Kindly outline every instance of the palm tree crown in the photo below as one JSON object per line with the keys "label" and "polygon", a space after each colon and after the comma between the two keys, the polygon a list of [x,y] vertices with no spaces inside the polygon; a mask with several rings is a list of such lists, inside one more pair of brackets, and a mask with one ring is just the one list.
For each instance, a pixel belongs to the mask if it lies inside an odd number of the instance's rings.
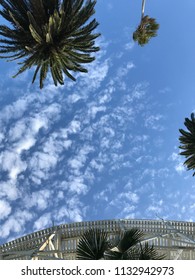
{"label": "palm tree crown", "polygon": [[151,38],[157,36],[157,32],[159,28],[159,24],[155,21],[157,20],[148,16],[149,15],[144,16],[145,6],[146,0],[142,0],[142,5],[141,20],[139,25],[136,30],[133,34],[133,39],[136,43],[137,41],[140,46],[143,46],[148,43]]}
{"label": "palm tree crown", "polygon": [[[179,129],[180,133],[183,134],[179,137],[180,143],[183,144],[178,147],[181,149],[185,151],[179,153],[182,155],[186,157],[187,159],[184,163],[184,165],[186,165],[188,170],[195,169],[195,120],[194,113],[192,113],[191,116],[191,121],[189,118],[185,118],[185,120],[184,124],[186,127],[188,131],[182,130],[184,129]],[[195,175],[195,172],[194,171],[193,176]]]}
{"label": "palm tree crown", "polygon": [[85,232],[81,237],[78,244],[76,253],[77,259],[88,260],[96,260],[100,259],[109,260],[155,260],[163,259],[166,255],[158,255],[157,251],[155,250],[153,246],[149,246],[146,241],[142,246],[142,242],[144,234],[142,231],[133,228],[129,230],[125,231],[121,231],[116,237],[110,240],[108,236],[108,233],[102,230],[95,228],[96,229],[91,229]]}
{"label": "palm tree crown", "polygon": [[139,42],[137,43],[141,46],[143,46],[148,43],[151,38],[157,36],[157,32],[159,28],[159,25],[154,18],[151,18],[147,15],[143,17],[140,24],[137,29],[133,34],[133,40]]}
{"label": "palm tree crown", "polygon": [[36,66],[32,82],[34,82],[39,71],[40,73],[40,88],[43,88],[43,82],[46,77],[49,70],[50,70],[55,85],[60,84],[64,84],[63,73],[73,80],[76,80],[69,71],[80,72],[87,72],[87,69],[80,65],[84,63],[91,63],[96,57],[91,57],[90,53],[98,51],[99,47],[94,46],[95,40],[100,34],[92,34],[92,32],[98,25],[97,21],[94,19],[88,23],[89,18],[95,13],[94,7],[97,1],[89,0],[88,1],[80,0],[0,0],[0,4],[2,7],[0,14],[11,24],[12,28],[5,25],[0,25],[0,35],[4,37],[0,39],[1,44],[0,47],[1,58],[10,58],[10,61],[25,58],[20,64],[22,65],[15,77],[31,67]]}

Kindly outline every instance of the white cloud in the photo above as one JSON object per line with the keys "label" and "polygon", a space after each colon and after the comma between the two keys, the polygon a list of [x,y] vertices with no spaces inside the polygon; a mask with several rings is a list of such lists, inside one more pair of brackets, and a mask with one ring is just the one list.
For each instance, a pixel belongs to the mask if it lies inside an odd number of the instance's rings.
{"label": "white cloud", "polygon": [[3,108],[0,113],[0,124],[3,128],[3,123],[6,123],[11,120],[17,120],[22,117],[27,110],[28,112],[28,109],[31,104],[34,100],[36,98],[32,96],[34,95],[28,95],[30,96],[25,96],[20,98],[16,101],[11,104],[13,105],[8,105]]}
{"label": "white cloud", "polygon": [[81,147],[79,151],[77,151],[77,155],[76,156],[69,159],[68,162],[69,167],[70,165],[71,171],[71,172],[75,174],[76,176],[80,174],[81,171],[80,170],[85,164],[88,158],[90,153],[94,151],[94,147],[87,145],[83,145],[85,146]]}
{"label": "white cloud", "polygon": [[104,104],[110,102],[112,98],[111,95],[115,90],[115,88],[111,86],[109,86],[104,92],[104,94],[99,97],[99,104]]}
{"label": "white cloud", "polygon": [[11,127],[10,131],[9,129],[9,135],[8,133],[10,141],[15,141],[21,138],[26,132],[26,124],[24,120],[20,120],[18,121],[17,121],[15,125]]}
{"label": "white cloud", "polygon": [[169,158],[169,160],[170,160],[175,163],[175,166],[174,167],[177,173],[181,175],[181,173],[182,175],[185,170],[186,172],[186,169],[184,165],[183,164],[182,159],[180,155],[174,152],[173,152]]}
{"label": "white cloud", "polygon": [[36,140],[32,137],[26,137],[26,139],[24,139],[18,142],[15,146],[16,147],[14,147],[17,153],[17,154],[21,154],[22,151],[27,150],[28,150],[35,145]]}
{"label": "white cloud", "polygon": [[125,185],[124,188],[126,190],[131,190],[133,186],[132,187],[132,183],[131,179],[129,180],[128,181]]}
{"label": "white cloud", "polygon": [[68,134],[74,134],[79,132],[81,128],[81,124],[80,121],[76,120],[72,120],[69,124],[68,128],[64,130],[64,131],[68,132]]}
{"label": "white cloud", "polygon": [[[38,170],[42,171],[43,177],[44,179],[45,175],[47,179],[47,174],[50,170],[51,169],[55,167],[58,161],[58,156],[52,153],[52,150],[51,153],[37,152],[35,152],[29,162],[29,167],[31,170],[33,175],[35,176],[37,171]],[[39,174],[41,174],[40,172]]]}
{"label": "white cloud", "polygon": [[[47,106],[44,107],[40,115],[47,118],[47,122],[49,120],[53,121],[54,119],[58,119],[59,117],[59,115],[61,111],[61,105],[56,103],[52,103],[51,105]],[[36,125],[35,127],[37,126],[37,122],[38,121],[34,120]],[[39,130],[39,125],[38,128]]]}
{"label": "white cloud", "polygon": [[83,162],[78,159],[74,158],[72,160],[71,158],[68,162],[68,163],[72,169],[78,169],[82,168],[83,164]]}
{"label": "white cloud", "polygon": [[[30,127],[30,129],[35,136],[39,131],[41,128],[45,128],[45,130],[48,126],[48,119],[45,117],[48,115],[48,111],[44,111],[43,114],[44,112],[43,116],[44,115],[43,117],[39,116],[39,114],[35,115],[31,120]],[[54,111],[55,112],[54,115],[59,113],[59,109],[58,111],[56,107]],[[50,114],[51,112],[53,117],[53,113],[50,109]]]}
{"label": "white cloud", "polygon": [[97,161],[98,160],[92,159],[91,164],[90,162],[90,166],[100,172],[103,170],[104,166],[102,163]]}
{"label": "white cloud", "polygon": [[15,181],[9,180],[10,181],[0,182],[0,190],[1,190],[0,194],[0,198],[3,197],[7,198],[9,200],[13,201],[17,199],[18,197],[19,199],[20,193],[18,189]]}
{"label": "white cloud", "polygon": [[132,50],[134,48],[135,44],[132,40],[131,42],[127,43],[126,43],[124,48],[126,49],[124,50]]}
{"label": "white cloud", "polygon": [[174,161],[179,160],[179,155],[176,153],[174,151],[170,157],[170,159]]}
{"label": "white cloud", "polygon": [[113,206],[118,207],[123,209],[125,204],[128,205],[130,204],[128,203],[132,203],[131,206],[134,204],[137,204],[139,201],[139,196],[135,193],[131,191],[126,191],[128,192],[121,192],[116,196],[118,197],[114,199],[108,204],[111,206]]}
{"label": "white cloud", "polygon": [[11,208],[10,204],[6,201],[4,200],[0,200],[0,220],[6,218],[11,212]]}
{"label": "white cloud", "polygon": [[89,188],[88,187],[84,182],[84,177],[82,176],[78,177],[74,176],[69,176],[68,181],[62,181],[59,187],[65,191],[66,191],[72,195],[73,194],[82,195],[80,194],[84,195],[88,192]]}
{"label": "white cloud", "polygon": [[54,216],[58,222],[63,223],[69,222],[70,221],[77,222],[81,222],[84,218],[86,214],[86,206],[82,204],[78,196],[71,196],[70,198],[65,201],[64,205],[57,210],[56,212],[55,210]]}
{"label": "white cloud", "polygon": [[34,227],[33,225],[34,231],[36,231],[41,230],[45,228],[53,226],[52,225],[52,220],[51,213],[45,213],[34,222]]}
{"label": "white cloud", "polygon": [[26,196],[26,198],[24,198],[25,206],[29,209],[33,207],[37,207],[35,208],[40,211],[45,209],[49,207],[49,203],[50,205],[52,202],[52,190],[44,189],[46,190],[42,190],[34,192],[30,195]]}
{"label": "white cloud", "polygon": [[106,111],[106,107],[104,106],[98,106],[100,107],[94,106],[90,106],[89,113],[89,115],[91,115],[93,119],[95,118],[97,113],[100,112],[105,112]]}
{"label": "white cloud", "polygon": [[4,151],[0,156],[0,162],[1,168],[3,171],[7,171],[9,174],[9,178],[12,180],[16,180],[19,174],[26,170],[27,166],[26,163],[21,160],[19,156],[13,149],[13,151],[9,150],[11,151]]}
{"label": "white cloud", "polygon": [[175,166],[175,170],[180,174],[181,174],[185,171],[186,171],[185,167],[184,167],[183,163],[179,162],[181,163],[179,163]]}
{"label": "white cloud", "polygon": [[0,145],[1,143],[5,137],[3,133],[0,132]]}
{"label": "white cloud", "polygon": [[58,216],[59,214],[58,218],[60,219],[60,218],[62,219],[63,217],[64,221],[64,223],[67,219],[70,220],[74,222],[81,222],[82,220],[82,218],[81,211],[75,207],[73,209],[69,209],[65,207],[61,207],[61,209],[59,209]]}
{"label": "white cloud", "polygon": [[19,210],[15,212],[17,213],[13,213],[2,225],[0,229],[0,234],[1,238],[5,238],[14,233],[14,234],[18,233],[23,234],[21,233],[25,232],[25,224],[31,220],[33,216],[32,213],[29,212],[25,210]]}
{"label": "white cloud", "polygon": [[132,94],[127,98],[133,101],[135,100],[139,100],[141,99],[145,96],[147,87],[148,87],[148,84],[146,83],[140,83],[136,84],[132,91]]}
{"label": "white cloud", "polygon": [[[136,207],[133,205],[127,205],[125,208],[124,206],[123,213],[128,213],[134,211],[135,211]],[[131,215],[132,215],[132,214],[131,213]]]}
{"label": "white cloud", "polygon": [[156,115],[151,115],[145,118],[145,125],[147,128],[156,130],[161,131],[164,129],[162,125],[162,124],[159,123],[159,122],[163,117],[162,115],[158,114]]}
{"label": "white cloud", "polygon": [[81,98],[82,97],[78,94],[74,93],[73,94],[68,96],[68,100],[67,98],[68,103],[73,104],[80,100]]}
{"label": "white cloud", "polygon": [[125,198],[133,203],[138,203],[139,199],[139,196],[137,194],[130,191],[128,192],[127,192],[119,194],[119,198]]}
{"label": "white cloud", "polygon": [[93,91],[98,88],[99,88],[102,82],[106,77],[108,73],[109,67],[109,61],[110,60],[106,59],[103,61],[101,61],[97,58],[95,62],[90,64],[88,67],[88,75],[86,78],[86,74],[80,74],[79,77],[79,85],[82,89],[82,97],[84,93],[85,95],[87,90],[88,93],[89,92]]}
{"label": "white cloud", "polygon": [[161,213],[162,212],[162,208],[158,206],[154,206],[152,205],[148,207],[147,210],[148,212]]}
{"label": "white cloud", "polygon": [[[122,77],[123,79],[126,75],[127,77],[127,75],[131,69],[135,68],[135,66],[133,62],[131,61],[127,62],[124,66],[118,68],[120,69],[117,70],[116,78],[113,79],[118,82],[118,84],[120,87],[121,89],[121,85],[122,85],[124,81],[122,81]],[[123,88],[126,89],[126,88],[127,87]]]}

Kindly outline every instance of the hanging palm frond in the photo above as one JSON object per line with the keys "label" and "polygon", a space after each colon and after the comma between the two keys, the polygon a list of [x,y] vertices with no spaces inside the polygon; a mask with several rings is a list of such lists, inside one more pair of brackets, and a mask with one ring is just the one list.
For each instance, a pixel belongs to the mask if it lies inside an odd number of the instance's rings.
{"label": "hanging palm frond", "polygon": [[[188,131],[182,130],[184,129],[179,129],[180,133],[182,134],[179,138],[179,140],[182,145],[179,146],[180,150],[181,149],[185,151],[180,152],[180,155],[185,156],[186,160],[184,163],[185,166],[186,164],[187,169],[190,170],[192,169],[195,170],[195,120],[194,113],[192,113],[191,116],[191,121],[189,118],[185,118],[185,120],[184,124],[186,127]],[[193,174],[194,177],[195,173],[195,171]]]}

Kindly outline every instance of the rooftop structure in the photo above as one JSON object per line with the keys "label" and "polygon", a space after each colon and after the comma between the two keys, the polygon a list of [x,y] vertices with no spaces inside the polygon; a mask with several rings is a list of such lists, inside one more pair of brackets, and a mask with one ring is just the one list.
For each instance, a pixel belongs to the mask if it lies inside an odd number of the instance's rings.
{"label": "rooftop structure", "polygon": [[27,260],[44,259],[48,260],[53,259],[64,259],[68,260],[76,258],[76,249],[79,239],[79,238],[84,231],[91,228],[100,228],[107,231],[111,238],[121,230],[126,230],[130,228],[136,228],[141,230],[146,234],[145,238],[142,242],[147,242],[152,245],[161,253],[165,253],[167,259],[195,260],[195,223],[193,222],[172,221],[156,220],[151,220],[121,219],[116,220],[105,220],[82,222],[77,222],[69,224],[62,224],[58,226],[55,226],[39,231],[33,233],[6,243],[0,246],[0,259],[7,260],[17,259],[20,260],[25,259]]}

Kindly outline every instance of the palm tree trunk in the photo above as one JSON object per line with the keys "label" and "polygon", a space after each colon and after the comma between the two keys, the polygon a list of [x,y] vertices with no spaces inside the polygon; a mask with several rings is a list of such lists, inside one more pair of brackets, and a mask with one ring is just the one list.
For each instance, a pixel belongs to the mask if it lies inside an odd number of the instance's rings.
{"label": "palm tree trunk", "polygon": [[145,6],[146,0],[142,0],[142,7],[141,16],[141,20],[142,20],[144,16]]}

